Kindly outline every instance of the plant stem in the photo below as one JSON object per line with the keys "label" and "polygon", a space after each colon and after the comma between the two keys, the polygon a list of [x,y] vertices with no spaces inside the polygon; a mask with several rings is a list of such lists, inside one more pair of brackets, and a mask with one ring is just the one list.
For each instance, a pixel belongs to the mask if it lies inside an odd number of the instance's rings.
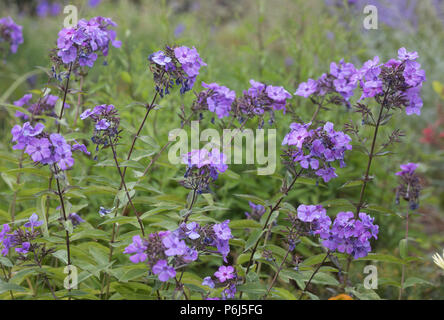
{"label": "plant stem", "polygon": [[[402,266],[401,285],[398,299],[401,300],[402,298],[404,281],[405,279],[406,267],[404,263]],[[409,211],[407,208],[406,215],[406,225],[405,232],[406,250],[408,247],[408,241],[409,223]]]}
{"label": "plant stem", "polygon": [[83,74],[80,78],[79,90],[78,97],[77,105],[76,109],[75,118],[73,124],[74,127],[76,127],[76,126],[80,112],[82,103],[82,90],[84,81],[84,77]]}
{"label": "plant stem", "polygon": [[[269,221],[273,213],[274,212],[278,209],[280,204],[294,185],[297,180],[301,174],[303,170],[302,168],[298,173],[293,179],[289,186],[286,188],[285,192],[286,193],[281,196],[277,202],[271,209],[269,213],[262,229],[263,230],[265,230],[268,226]],[[262,237],[260,237],[256,242],[254,246],[248,262],[244,280],[243,282],[245,283],[247,274],[248,274],[252,265],[254,257],[255,252],[256,253],[257,249]],[[240,294],[240,298],[242,298],[243,293],[241,290]]]}
{"label": "plant stem", "polygon": [[[59,197],[60,200],[62,217],[64,221],[65,237],[67,252],[67,266],[71,265],[70,245],[70,241],[69,232],[66,228],[67,217],[65,207],[63,196],[58,176],[57,176],[59,172],[55,164],[54,165],[54,174],[56,181],[57,189],[57,193]],[[68,292],[70,292],[72,288],[68,288]],[[71,300],[71,297],[69,297],[69,300]]]}
{"label": "plant stem", "polygon": [[64,95],[60,113],[59,116],[59,121],[57,127],[57,133],[60,133],[61,125],[61,123],[60,122],[63,116],[67,94],[69,89],[69,85],[72,69],[73,63],[70,63],[69,71],[68,72],[66,84],[64,90]]}
{"label": "plant stem", "polygon": [[[15,192],[14,190],[13,198],[10,205],[10,210],[11,222],[14,223],[15,221],[15,217],[16,203],[18,191],[17,189]],[[19,168],[20,170],[23,166],[23,160],[24,150],[23,150],[20,157],[19,162]],[[20,171],[17,175],[16,182],[17,186],[20,183],[21,173]]]}
{"label": "plant stem", "polygon": [[[383,100],[381,104],[373,136],[370,152],[368,155],[368,161],[360,193],[359,201],[356,207],[355,217],[359,216],[360,211],[364,204],[364,196],[366,187],[369,180],[370,169],[374,155],[374,151],[375,149],[377,136],[381,122],[384,108],[387,100],[388,93],[390,92],[388,88],[386,92],[385,92]],[[345,288],[351,264],[351,257],[348,257],[348,263],[346,273],[344,277],[344,281],[343,286]]]}
{"label": "plant stem", "polygon": [[291,248],[290,245],[284,257],[284,258],[276,272],[274,277],[273,278],[271,283],[267,290],[266,294],[263,297],[263,299],[267,299],[266,298],[269,294],[277,279],[281,270],[282,270],[285,263],[287,259],[290,252],[291,252]]}
{"label": "plant stem", "polygon": [[196,200],[197,200],[197,190],[195,189],[193,189],[193,193],[191,202],[188,209],[189,212],[186,215],[183,221],[183,223],[187,223],[188,219],[191,215],[192,213],[192,209],[194,205]]}
{"label": "plant stem", "polygon": [[367,184],[369,180],[369,176],[371,165],[374,155],[374,148],[375,150],[377,136],[380,125],[385,104],[386,103],[387,93],[386,93],[380,109],[373,136],[371,148],[370,152],[368,156],[368,161],[366,171],[364,176],[363,183],[361,188],[359,201],[357,206],[356,209],[356,216],[359,215],[360,209],[362,208],[364,201],[364,195]]}
{"label": "plant stem", "polygon": [[307,290],[312,280],[317,273],[319,271],[321,267],[325,262],[329,256],[330,255],[330,251],[329,250],[326,254],[326,255],[322,261],[315,270],[309,279],[304,288],[304,289],[301,294],[299,298],[299,300],[301,300],[304,294]]}
{"label": "plant stem", "polygon": [[131,205],[133,209],[137,219],[143,236],[145,236],[145,233],[143,223],[140,218],[140,216],[135,207],[133,203],[124,179],[124,177],[118,161],[116,152],[115,147],[110,137],[109,139],[111,148],[113,153],[113,157],[116,165],[116,167],[121,178],[121,182],[124,188],[128,201]]}

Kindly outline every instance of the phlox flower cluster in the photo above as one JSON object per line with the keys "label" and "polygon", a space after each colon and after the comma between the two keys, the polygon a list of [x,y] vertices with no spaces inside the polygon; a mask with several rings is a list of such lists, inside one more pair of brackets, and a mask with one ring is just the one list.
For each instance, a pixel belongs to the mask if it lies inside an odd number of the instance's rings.
{"label": "phlox flower cluster", "polygon": [[102,144],[104,147],[109,145],[110,141],[115,142],[119,139],[119,130],[120,118],[117,109],[112,105],[108,105],[104,104],[96,106],[92,109],[88,109],[83,112],[79,117],[83,120],[90,118],[95,122],[94,129],[94,133],[91,139],[93,143],[97,145],[96,148],[97,152]]}
{"label": "phlox flower cluster", "polygon": [[249,200],[249,205],[251,209],[251,212],[245,212],[245,215],[247,219],[251,219],[254,220],[259,221],[263,215],[266,211],[266,208],[263,206],[259,204],[256,204],[250,201]]}
{"label": "phlox flower cluster", "polygon": [[290,159],[290,163],[293,162],[299,164],[303,169],[312,170],[316,175],[322,177],[325,183],[336,177],[335,168],[330,165],[334,162],[339,161],[341,167],[345,167],[344,157],[346,151],[352,149],[351,143],[351,138],[346,134],[340,131],[334,131],[332,122],[328,122],[323,126],[316,129],[309,129],[310,124],[291,123],[290,128],[290,132],[284,138],[282,144],[290,146],[284,155]]}
{"label": "phlox flower cluster", "polygon": [[227,170],[228,166],[226,165],[227,159],[226,155],[222,153],[217,149],[214,148],[210,151],[203,149],[196,149],[186,154],[182,155],[182,162],[188,166],[184,176],[185,180],[180,183],[188,189],[196,190],[199,193],[205,193],[209,191],[209,186],[211,182],[217,180],[219,173],[223,173]]}
{"label": "phlox flower cluster", "polygon": [[297,209],[297,218],[301,221],[307,223],[308,227],[308,235],[318,235],[322,238],[325,238],[329,236],[331,221],[330,217],[326,214],[326,210],[320,205],[305,205],[301,204]]}
{"label": "phlox flower cluster", "polygon": [[[31,103],[32,95],[30,92],[30,94],[26,94],[18,100],[14,101],[14,105],[25,108],[35,117],[36,116],[43,115],[53,117],[57,117],[57,114],[55,112],[55,105],[59,98],[58,96],[48,94],[40,99],[35,103]],[[22,112],[16,110],[15,116],[23,119],[24,120],[28,120],[29,116]],[[65,103],[65,108],[70,108],[69,104]]]}
{"label": "phlox flower cluster", "polygon": [[156,84],[156,90],[161,97],[169,93],[171,88],[176,84],[181,86],[180,93],[183,94],[192,89],[201,67],[206,66],[206,64],[200,57],[195,47],[191,48],[191,49],[185,46],[172,47],[166,46],[165,50],[156,52],[150,55],[148,59],[150,62],[150,68],[154,76],[154,80]]}
{"label": "phlox flower cluster", "polygon": [[[229,299],[233,299],[237,291],[236,285],[238,278],[235,268],[232,266],[227,266],[221,265],[218,269],[214,274],[214,278],[210,276],[205,277],[201,285],[207,286],[213,290],[216,286],[220,287],[220,286],[224,287],[223,292],[222,290],[221,296],[223,300]],[[207,300],[220,300],[220,297],[207,297]]]}
{"label": "phlox flower cluster", "polygon": [[356,69],[352,63],[345,63],[343,59],[339,63],[333,62],[330,65],[330,72],[322,74],[318,80],[310,79],[306,82],[301,83],[295,93],[295,95],[301,96],[307,98],[311,96],[324,96],[328,94],[335,93],[342,97],[343,101],[348,101],[354,93],[354,91],[357,87],[359,78],[358,78]]}
{"label": "phlox flower cluster", "polygon": [[395,175],[399,176],[399,182],[398,186],[396,190],[396,203],[399,204],[400,197],[409,202],[410,209],[415,210],[419,207],[419,199],[420,193],[422,186],[420,178],[416,172],[415,172],[419,164],[413,163],[409,163],[400,165],[401,171],[395,173]]}
{"label": "phlox flower cluster", "polygon": [[379,104],[384,96],[387,100],[386,104],[388,108],[404,108],[407,115],[415,114],[419,115],[423,104],[420,93],[423,84],[426,80],[425,72],[417,61],[419,56],[417,52],[409,52],[404,48],[399,48],[397,59],[391,59],[385,63],[381,63],[378,55],[369,60],[359,69],[350,63],[346,63],[342,60],[338,63],[332,62],[330,66],[330,73],[324,74],[317,80],[310,79],[306,82],[300,84],[295,94],[306,98],[311,97],[320,97],[330,94],[338,94],[348,106],[349,104],[348,100],[354,95],[356,90],[360,88],[362,92],[360,101],[367,98],[376,98]]}
{"label": "phlox flower cluster", "polygon": [[236,99],[234,106],[234,112],[236,117],[243,123],[244,118],[251,118],[257,115],[261,120],[259,127],[262,127],[264,122],[263,117],[267,111],[270,115],[270,122],[274,122],[274,111],[279,110],[286,111],[287,100],[291,98],[291,94],[282,87],[263,84],[254,80],[250,80],[251,87],[248,90],[244,91],[242,96]]}
{"label": "phlox flower cluster", "polygon": [[0,19],[0,52],[2,47],[6,46],[6,51],[10,51],[12,53],[16,53],[19,45],[23,43],[22,26],[16,24],[11,17],[8,16]]}
{"label": "phlox flower cluster", "polygon": [[370,239],[376,239],[380,228],[372,222],[375,220],[365,213],[361,212],[359,214],[359,218],[355,220],[353,212],[347,211],[349,212],[339,212],[336,217],[331,227],[329,237],[320,237],[323,239],[322,244],[331,251],[335,251],[352,255],[354,259],[356,259],[367,256],[371,250]]}
{"label": "phlox flower cluster", "polygon": [[82,144],[77,143],[71,146],[61,134],[55,133],[49,134],[43,131],[45,127],[42,123],[38,123],[33,127],[29,122],[25,122],[23,126],[17,125],[14,126],[11,131],[13,137],[12,142],[16,143],[13,147],[14,150],[24,150],[36,164],[49,165],[57,164],[61,170],[66,170],[70,168],[74,165],[74,160],[72,157],[72,151],[77,150],[85,151],[86,147]]}
{"label": "phlox flower cluster", "polygon": [[15,252],[25,256],[31,249],[31,246],[39,246],[31,242],[40,235],[40,231],[38,229],[43,223],[43,221],[40,221],[38,215],[34,212],[29,219],[24,225],[23,228],[19,228],[13,232],[11,228],[8,224],[4,224],[0,232],[0,247],[3,248],[1,252],[3,256],[7,256],[10,252],[10,249],[15,248]]}
{"label": "phlox flower cluster", "polygon": [[118,25],[109,18],[99,16],[88,20],[80,19],[76,27],[68,28],[64,28],[58,33],[57,48],[57,55],[64,64],[76,63],[80,66],[87,66],[92,68],[100,53],[104,56],[108,55],[110,42],[115,47],[120,48],[121,42],[116,40],[116,32],[110,28]]}
{"label": "phlox flower cluster", "polygon": [[331,252],[336,251],[352,255],[355,259],[367,256],[371,249],[370,241],[372,238],[376,239],[379,231],[378,225],[374,224],[374,219],[365,213],[359,213],[359,218],[355,220],[353,212],[339,212],[333,222],[333,224],[325,209],[320,205],[302,205],[297,208],[297,218],[308,225],[308,235],[318,235],[322,241],[322,245],[330,250]]}
{"label": "phlox flower cluster", "polygon": [[175,231],[163,231],[150,234],[147,239],[143,239],[139,236],[134,236],[131,244],[125,248],[124,253],[131,254],[130,259],[133,263],[146,262],[150,267],[152,272],[157,275],[159,280],[164,282],[171,278],[175,277],[177,268],[188,264],[198,259],[199,254],[210,253],[220,253],[225,261],[230,249],[228,240],[232,238],[231,231],[228,225],[229,220],[222,223],[202,226],[195,222],[183,223]]}
{"label": "phlox flower cluster", "polygon": [[216,83],[207,84],[202,81],[202,86],[208,89],[203,91],[196,101],[192,106],[193,111],[200,110],[208,110],[216,114],[219,119],[230,116],[231,107],[236,97],[235,92],[224,86],[221,86]]}

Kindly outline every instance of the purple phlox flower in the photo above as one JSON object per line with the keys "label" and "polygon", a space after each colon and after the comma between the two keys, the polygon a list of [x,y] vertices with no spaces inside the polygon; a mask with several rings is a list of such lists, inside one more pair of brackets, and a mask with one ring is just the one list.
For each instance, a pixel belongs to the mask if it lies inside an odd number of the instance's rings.
{"label": "purple phlox flower", "polygon": [[105,130],[110,127],[110,123],[105,119],[102,119],[100,120],[96,123],[95,128],[98,130]]}
{"label": "purple phlox flower", "polygon": [[249,205],[252,210],[252,212],[251,213],[245,212],[247,219],[255,219],[259,220],[266,211],[266,208],[263,206],[259,204],[256,204],[250,201],[249,200]]}
{"label": "purple phlox flower", "polygon": [[231,266],[220,266],[218,270],[214,274],[214,276],[218,278],[218,280],[222,283],[226,281],[227,280],[233,279],[235,277],[234,268]]}
{"label": "purple phlox flower", "polygon": [[157,51],[151,56],[151,60],[157,64],[163,66],[164,66],[172,61],[170,57],[166,56],[164,52],[162,51]]}
{"label": "purple phlox flower", "polygon": [[163,245],[165,246],[167,250],[165,250],[165,255],[169,256],[173,256],[177,255],[180,256],[186,254],[188,248],[185,242],[185,241],[179,239],[176,235],[172,234],[170,234],[170,235],[163,238],[162,241]]}
{"label": "purple phlox flower", "polygon": [[287,145],[291,146],[293,145],[300,149],[301,149],[305,138],[306,138],[310,135],[309,134],[306,127],[304,126],[299,125],[296,123],[292,123],[291,127],[290,125],[291,130],[284,138],[282,144],[283,145]]}
{"label": "purple phlox flower", "polygon": [[32,233],[33,232],[35,227],[38,227],[42,225],[43,223],[43,221],[39,221],[39,216],[35,213],[33,213],[29,219],[27,223],[24,224],[24,227],[27,228],[31,228]]}
{"label": "purple phlox flower", "polygon": [[22,26],[15,24],[12,18],[8,16],[0,19],[0,42],[8,42],[10,46],[9,50],[12,53],[16,53],[19,45],[23,43],[23,39]]}
{"label": "purple phlox flower", "polygon": [[300,84],[299,85],[297,90],[295,93],[295,95],[301,96],[305,98],[307,98],[311,95],[317,91],[317,87],[318,85],[317,81],[310,79],[309,78],[307,82],[303,82]]}
{"label": "purple phlox flower", "polygon": [[72,145],[72,151],[74,151],[79,150],[88,155],[92,154],[89,152],[84,144],[80,144],[75,140],[74,140],[76,143]]}
{"label": "purple phlox flower", "polygon": [[315,220],[320,218],[322,214],[326,212],[326,211],[322,206],[310,205],[305,205],[301,204],[297,209],[299,219],[304,222],[311,222]]}
{"label": "purple phlox flower", "polygon": [[51,156],[51,152],[50,148],[51,144],[47,138],[40,138],[42,139],[35,138],[31,138],[25,150],[26,153],[31,156],[31,159],[35,162],[39,162]]}
{"label": "purple phlox flower", "polygon": [[413,174],[416,169],[417,169],[418,165],[417,163],[406,163],[408,164],[404,164],[400,165],[400,167],[402,171],[396,172],[395,175],[401,176],[405,175],[409,175]]}
{"label": "purple phlox flower", "polygon": [[167,261],[165,260],[159,260],[152,268],[152,272],[157,275],[158,275],[158,279],[163,282],[167,282],[170,278],[174,278],[176,276],[176,272],[174,268],[168,265]]}
{"label": "purple phlox flower", "polygon": [[231,284],[230,284],[228,288],[224,289],[222,293],[222,297],[224,300],[228,298],[229,299],[233,299],[235,296],[235,294],[237,291],[236,285],[233,283]]}
{"label": "purple phlox flower", "polygon": [[15,248],[16,252],[23,254],[24,254],[28,253],[31,245],[30,242],[23,242],[21,246],[22,247],[17,247]]}
{"label": "purple phlox flower", "polygon": [[203,279],[202,285],[207,286],[211,288],[214,288],[215,286],[215,284],[213,280],[212,280],[210,276],[208,276]]}
{"label": "purple phlox flower", "polygon": [[193,261],[196,261],[198,257],[198,251],[194,249],[187,247],[186,252],[185,254],[181,256],[182,260],[187,263],[189,263]]}
{"label": "purple phlox flower", "polygon": [[195,240],[199,238],[200,236],[198,232],[199,224],[195,222],[191,222],[187,224],[186,225],[186,230],[185,232],[188,237],[193,240]]}
{"label": "purple phlox flower", "polygon": [[332,179],[337,177],[337,175],[335,172],[335,168],[331,167],[327,167],[329,168],[323,168],[316,171],[315,174],[321,177],[326,183]]}
{"label": "purple phlox flower", "polygon": [[71,220],[73,226],[76,226],[80,224],[81,223],[82,223],[86,221],[80,217],[77,213],[70,213],[68,217],[69,220]]}
{"label": "purple phlox flower", "polygon": [[268,85],[270,86],[267,86],[265,91],[268,97],[274,101],[272,108],[275,110],[285,109],[286,104],[286,100],[291,98],[292,96],[291,94],[282,87],[280,86],[274,86]]}
{"label": "purple phlox flower", "polygon": [[101,206],[99,209],[99,214],[102,218],[103,217],[111,212],[113,210],[107,209]]}
{"label": "purple phlox flower", "polygon": [[216,83],[207,84],[202,81],[202,86],[208,89],[208,91],[211,90],[211,95],[208,96],[206,100],[208,106],[208,110],[215,113],[219,118],[228,117],[231,109],[231,106],[235,99],[236,95],[234,91],[224,86],[221,86]]}
{"label": "purple phlox flower", "polygon": [[187,74],[191,78],[195,78],[199,74],[199,70],[202,66],[206,66],[206,63],[203,62],[198,53],[195,47],[191,49],[185,46],[183,46],[174,48],[174,52],[175,56],[181,64],[183,69]]}
{"label": "purple phlox flower", "polygon": [[147,246],[144,244],[144,240],[138,235],[133,237],[133,242],[125,248],[124,252],[122,253],[130,254],[134,254],[129,258],[133,263],[137,263],[145,261],[147,258],[147,254],[144,252],[147,250]]}
{"label": "purple phlox flower", "polygon": [[415,60],[420,57],[419,56],[417,52],[409,52],[406,50],[407,49],[403,47],[398,50],[398,59],[403,60]]}
{"label": "purple phlox flower", "polygon": [[96,113],[90,109],[88,109],[84,111],[80,116],[81,119],[84,120],[94,114]]}
{"label": "purple phlox flower", "polygon": [[221,240],[228,240],[232,238],[231,230],[228,225],[229,225],[230,220],[225,220],[225,221],[219,224],[215,224],[213,227],[213,231],[215,232],[217,238]]}

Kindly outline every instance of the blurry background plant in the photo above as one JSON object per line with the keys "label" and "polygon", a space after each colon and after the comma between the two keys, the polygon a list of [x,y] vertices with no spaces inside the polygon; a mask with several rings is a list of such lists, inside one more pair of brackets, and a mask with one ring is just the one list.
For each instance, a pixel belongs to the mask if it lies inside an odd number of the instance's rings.
{"label": "blurry background plant", "polygon": [[[379,226],[378,240],[371,244],[375,256],[357,259],[348,280],[355,285],[346,292],[356,299],[378,298],[397,299],[403,263],[409,262],[408,275],[404,283],[404,299],[438,299],[444,296],[442,271],[433,263],[432,255],[441,251],[444,244],[444,174],[442,120],[444,58],[439,55],[444,39],[443,1],[359,1],[247,0],[241,1],[209,0],[169,1],[165,0],[137,1],[124,0],[72,1],[78,5],[80,19],[99,15],[112,18],[118,25],[117,38],[123,42],[120,50],[111,50],[106,66],[98,63],[89,73],[82,90],[68,96],[67,103],[76,107],[81,101],[83,110],[106,103],[116,105],[120,115],[120,127],[124,129],[119,149],[130,144],[145,112],[143,106],[153,98],[154,81],[148,67],[148,55],[163,49],[168,44],[195,46],[208,67],[204,68],[193,90],[201,91],[201,81],[225,84],[239,95],[248,88],[249,79],[283,87],[293,93],[301,82],[318,77],[329,68],[330,62],[342,59],[361,65],[376,54],[385,62],[401,47],[418,52],[428,80],[423,86],[422,97],[424,103],[421,116],[395,117],[379,134],[386,137],[397,127],[408,135],[392,149],[391,161],[378,161],[372,168],[373,179],[365,193],[373,205],[368,210]],[[28,93],[39,95],[47,80],[45,72],[50,69],[49,50],[54,47],[65,16],[48,13],[44,18],[36,11],[43,1],[1,1],[1,17],[11,16],[23,29],[24,42],[0,64],[0,172],[0,224],[9,223],[13,209],[18,224],[27,221],[33,212],[48,218],[41,227],[44,237],[51,224],[56,223],[59,216],[57,197],[48,192],[49,172],[33,168],[29,160],[23,161],[23,169],[19,165],[19,153],[10,151],[11,129],[17,123],[16,110],[8,106]],[[146,266],[129,263],[123,251],[139,233],[137,221],[132,213],[112,220],[114,213],[101,216],[98,210],[120,210],[125,204],[125,193],[117,193],[121,180],[110,159],[97,162],[88,157],[79,157],[68,178],[70,186],[65,195],[72,206],[69,211],[79,213],[85,222],[78,225],[71,237],[73,264],[81,268],[79,298],[101,298],[105,273],[113,278],[109,289],[111,298],[153,298],[158,288],[146,285]],[[133,155],[134,162],[126,162],[129,179],[142,179],[134,192],[134,203],[147,227],[147,234],[174,227],[178,213],[186,206],[187,190],[178,185],[177,177],[183,176],[184,167],[169,165],[165,151],[147,177],[141,178],[143,170],[168,139],[168,131],[180,126],[180,105],[190,107],[195,95],[168,94],[160,101],[148,119]],[[271,198],[280,187],[284,167],[279,163],[275,175],[258,177],[253,165],[232,165],[215,183],[214,192],[198,198],[192,218],[199,223],[213,223],[230,219],[233,236],[229,264],[237,260],[239,276],[248,261],[242,252],[258,225],[251,219],[245,222],[245,211],[251,212],[249,202],[266,206],[275,201]],[[325,184],[306,179],[297,183],[286,199],[284,210],[304,204],[323,204],[330,216],[353,209],[348,200],[359,192],[360,183],[347,183],[365,170],[366,158],[354,152],[339,177]],[[423,183],[418,209],[411,217],[409,229],[409,256],[404,259],[400,240],[404,238],[404,206],[395,204],[397,180],[398,165],[408,162],[420,163],[416,171]],[[295,299],[301,283],[300,273],[305,277],[324,257],[317,245],[306,239],[297,244],[295,260],[300,272],[282,272],[271,298]],[[16,298],[35,294],[38,271],[12,267],[11,261],[0,258],[3,267],[14,272],[8,283],[0,282],[0,298],[9,298],[12,289]],[[277,137],[284,137],[291,122],[312,117],[314,105],[307,99],[293,97],[285,115],[276,112]],[[194,269],[187,269],[182,278],[186,288],[206,293],[208,288],[202,285],[203,276],[214,274],[222,261],[204,255]],[[309,290],[314,298],[328,298],[343,293],[335,278],[335,270],[332,265],[321,267],[321,277],[314,279]],[[55,250],[45,260],[45,269],[54,281],[63,282],[66,259],[65,245],[55,238],[40,240]],[[323,113],[320,120],[333,122],[339,131],[351,119],[359,122],[360,116],[343,107],[332,107],[332,111]],[[362,29],[363,14],[360,4],[373,2],[378,7],[381,20],[378,31]],[[80,121],[66,137],[86,144],[90,152],[94,146],[90,141],[91,123]],[[374,263],[378,265],[379,287],[374,291],[363,288],[364,265]],[[285,253],[278,234],[273,233],[265,246],[280,265]],[[119,222],[119,241],[115,243],[114,261],[109,262],[110,225]],[[250,278],[242,290],[251,298],[262,289],[247,286],[258,279]],[[262,274],[274,274],[272,263],[263,259]],[[67,118],[75,118],[76,108],[66,109]],[[116,193],[122,201],[120,208],[113,208]],[[52,297],[41,285],[39,292],[44,297]],[[65,1],[46,1],[50,5],[65,5]],[[76,80],[72,85],[75,90],[82,86]],[[253,120],[248,126],[259,127]]]}

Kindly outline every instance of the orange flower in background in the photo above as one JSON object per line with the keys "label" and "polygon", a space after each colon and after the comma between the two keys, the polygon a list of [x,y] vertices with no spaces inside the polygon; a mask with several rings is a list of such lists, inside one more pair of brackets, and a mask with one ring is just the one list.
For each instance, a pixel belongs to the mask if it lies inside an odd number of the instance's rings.
{"label": "orange flower in background", "polygon": [[338,295],[330,298],[327,300],[352,300],[354,299],[350,296],[346,294],[340,294]]}

